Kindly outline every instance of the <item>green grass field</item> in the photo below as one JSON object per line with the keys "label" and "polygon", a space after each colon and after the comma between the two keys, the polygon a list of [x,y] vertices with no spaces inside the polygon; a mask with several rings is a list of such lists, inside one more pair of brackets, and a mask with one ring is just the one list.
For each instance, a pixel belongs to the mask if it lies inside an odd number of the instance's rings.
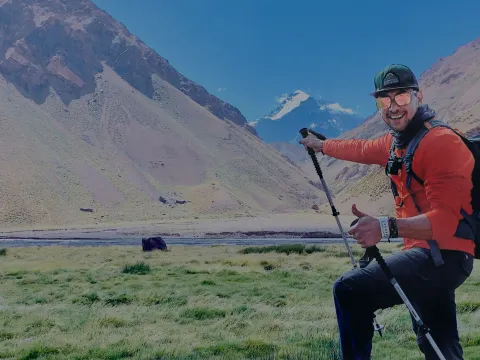
{"label": "green grass field", "polygon": [[[73,248],[52,247],[12,248],[0,253],[0,359],[230,359],[339,359],[337,330],[331,291],[334,280],[344,271],[351,268],[343,246],[329,246],[301,249],[291,248],[289,253],[271,251],[259,252],[231,246],[193,247],[176,246],[165,252],[142,253],[140,247]],[[374,336],[373,359],[421,359],[407,309],[403,305],[378,313],[378,321],[386,326],[384,337]],[[480,359],[480,262],[476,262],[473,274],[457,293],[460,332],[466,359]],[[394,251],[399,251],[398,245],[383,244],[379,247],[385,256]],[[356,258],[363,254],[361,247],[354,247]]]}

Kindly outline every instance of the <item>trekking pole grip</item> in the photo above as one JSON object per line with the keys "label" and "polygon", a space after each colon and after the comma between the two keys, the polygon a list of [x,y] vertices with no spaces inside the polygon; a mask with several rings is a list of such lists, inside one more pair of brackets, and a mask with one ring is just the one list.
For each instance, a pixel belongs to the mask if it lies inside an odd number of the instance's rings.
{"label": "trekking pole grip", "polygon": [[[323,174],[322,172],[316,156],[315,150],[310,147],[307,147],[308,153],[309,154],[311,158],[318,175],[319,175],[320,179],[323,179]],[[309,135],[309,131],[307,128],[303,128],[298,132],[303,136],[301,137],[305,138]]]}
{"label": "trekking pole grip", "polygon": [[303,128],[300,130],[299,131],[303,138],[306,138],[309,134],[310,133],[317,137],[319,139],[323,141],[324,141],[327,139],[324,135],[317,132],[311,129]]}
{"label": "trekking pole grip", "polygon": [[369,247],[366,251],[369,256],[375,258],[377,261],[382,270],[385,274],[389,280],[393,279],[394,277],[390,269],[386,263],[379,250],[376,245],[372,245],[374,246]]}
{"label": "trekking pole grip", "polygon": [[300,135],[301,134],[303,138],[306,138],[309,134],[309,130],[307,128],[303,128],[299,130]]}
{"label": "trekking pole grip", "polygon": [[[312,148],[308,147],[307,146],[307,150],[310,156],[311,156],[315,166],[317,169],[317,165],[315,163],[316,161],[315,156],[315,152]],[[298,132],[303,136],[301,137],[305,138],[309,135],[309,131],[307,128],[303,128]]]}

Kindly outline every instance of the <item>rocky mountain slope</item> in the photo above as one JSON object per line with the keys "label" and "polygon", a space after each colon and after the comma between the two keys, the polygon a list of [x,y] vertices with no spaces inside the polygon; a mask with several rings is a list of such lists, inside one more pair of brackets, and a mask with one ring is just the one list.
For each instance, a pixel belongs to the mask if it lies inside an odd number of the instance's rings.
{"label": "rocky mountain slope", "polygon": [[39,103],[43,103],[51,87],[59,94],[65,105],[93,90],[95,86],[95,75],[102,71],[102,63],[112,68],[124,80],[147,97],[157,99],[161,96],[152,76],[155,75],[173,86],[207,109],[221,119],[227,119],[254,132],[238,109],[210,94],[201,86],[189,80],[175,70],[168,61],[156,53],[105,12],[99,9],[89,0],[25,0],[7,1],[0,1],[1,36],[2,40],[0,51],[2,58],[0,72],[20,90],[23,94]]}
{"label": "rocky mountain slope", "polygon": [[210,94],[203,88],[178,73],[166,60],[149,48],[123,26],[88,0],[0,0],[0,138],[0,165],[2,169],[0,199],[0,220],[4,228],[66,226],[133,221],[158,221],[182,217],[242,216],[263,213],[301,211],[325,200],[322,192],[311,184],[304,173],[261,141],[237,109]]}
{"label": "rocky mountain slope", "polygon": [[[440,59],[419,77],[419,82],[424,94],[424,103],[430,105],[437,113],[437,118],[441,119],[466,133],[480,133],[480,38],[458,48],[452,55]],[[319,155],[320,164],[325,169],[324,174],[329,186],[336,194],[336,201],[340,210],[343,214],[351,213],[351,205],[354,201],[362,208],[377,214],[394,212],[391,189],[383,168],[375,165],[371,166],[351,163]],[[383,135],[387,128],[379,115],[375,114],[358,127],[342,134],[339,138],[359,138],[368,139]],[[312,178],[317,176],[312,163],[308,160],[300,165]]]}

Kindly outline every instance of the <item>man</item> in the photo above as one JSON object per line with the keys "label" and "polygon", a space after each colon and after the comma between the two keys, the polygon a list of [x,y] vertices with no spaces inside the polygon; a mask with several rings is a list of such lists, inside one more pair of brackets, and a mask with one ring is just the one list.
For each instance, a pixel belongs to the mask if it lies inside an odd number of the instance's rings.
{"label": "man", "polygon": [[[417,147],[412,165],[413,170],[418,178],[410,182],[410,193],[407,189],[405,165],[395,159],[398,172],[390,168],[390,177],[398,192],[395,197],[396,218],[390,218],[386,226],[385,219],[369,216],[352,205],[352,211],[360,220],[347,231],[364,249],[377,244],[385,233],[391,234],[404,239],[404,249],[385,259],[395,277],[427,327],[446,359],[463,359],[463,352],[459,342],[456,318],[455,291],[470,275],[473,265],[474,241],[455,236],[459,223],[462,218],[461,208],[471,215],[472,173],[475,159],[460,138],[450,129],[439,127],[429,130]],[[384,136],[371,140],[328,140],[322,141],[311,135],[299,142],[328,156],[364,164],[376,164],[387,167],[392,141],[395,146],[395,154],[400,160],[405,153],[407,145],[416,133],[435,117],[435,112],[426,105],[422,105],[423,95],[413,72],[406,66],[393,64],[379,72],[374,79],[375,89],[374,96],[380,113],[389,130]],[[403,303],[401,299],[376,262],[372,261],[367,267],[348,271],[335,282],[333,291],[344,359],[371,359],[374,311]],[[417,342],[426,359],[438,359],[427,339],[417,336]],[[417,333],[416,324],[413,320],[413,330]]]}

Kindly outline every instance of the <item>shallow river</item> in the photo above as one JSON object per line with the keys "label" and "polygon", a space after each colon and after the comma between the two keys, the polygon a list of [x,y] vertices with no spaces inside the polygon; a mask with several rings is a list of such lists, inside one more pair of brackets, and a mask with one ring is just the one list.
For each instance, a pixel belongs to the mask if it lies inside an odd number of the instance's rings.
{"label": "shallow river", "polygon": [[[229,239],[214,239],[210,238],[206,239],[198,238],[173,238],[163,237],[168,246],[178,245],[183,246],[187,245],[194,246],[229,245],[238,245],[242,246],[259,245],[298,244],[340,244],[344,242],[341,238],[304,238],[300,239],[296,238],[269,238]],[[23,239],[0,239],[0,248],[15,247],[44,246],[64,246],[68,247],[101,246],[141,246],[141,238],[94,239],[80,239],[74,240],[66,239],[58,240],[30,239],[27,238]],[[349,238],[349,243],[352,242]]]}

